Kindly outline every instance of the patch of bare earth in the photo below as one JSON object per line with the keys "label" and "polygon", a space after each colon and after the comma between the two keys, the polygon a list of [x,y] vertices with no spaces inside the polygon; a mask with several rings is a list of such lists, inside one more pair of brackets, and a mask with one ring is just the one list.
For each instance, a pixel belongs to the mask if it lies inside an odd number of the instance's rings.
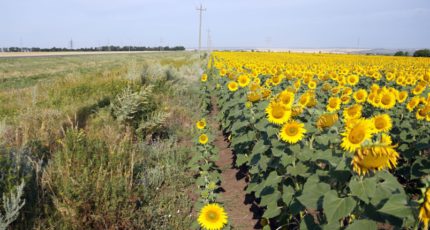
{"label": "patch of bare earth", "polygon": [[[258,219],[254,219],[255,213],[255,206],[249,200],[245,190],[247,184],[244,177],[239,169],[234,166],[234,155],[221,131],[218,130],[218,126],[214,119],[212,119],[213,130],[216,130],[214,143],[219,151],[219,159],[216,163],[221,171],[221,195],[219,199],[224,206],[228,215],[229,222],[233,227],[235,229],[258,229]],[[212,103],[215,105],[211,113],[212,117],[218,113],[218,109],[215,103]]]}

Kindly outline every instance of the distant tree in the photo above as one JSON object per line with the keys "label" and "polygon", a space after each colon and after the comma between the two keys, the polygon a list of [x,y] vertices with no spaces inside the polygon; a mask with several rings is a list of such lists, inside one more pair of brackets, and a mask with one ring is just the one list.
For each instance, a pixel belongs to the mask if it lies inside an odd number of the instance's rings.
{"label": "distant tree", "polygon": [[406,53],[402,51],[398,51],[393,55],[396,56],[407,56],[404,54]]}
{"label": "distant tree", "polygon": [[415,57],[430,57],[430,50],[428,49],[422,49],[420,50],[416,50],[413,55]]}

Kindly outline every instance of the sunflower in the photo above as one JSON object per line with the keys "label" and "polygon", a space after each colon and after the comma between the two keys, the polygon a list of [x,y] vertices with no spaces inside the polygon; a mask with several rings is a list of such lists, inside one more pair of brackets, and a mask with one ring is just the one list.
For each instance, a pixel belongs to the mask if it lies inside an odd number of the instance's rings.
{"label": "sunflower", "polygon": [[248,92],[247,96],[247,100],[251,102],[255,102],[261,99],[261,97],[260,93],[253,91],[249,91],[251,92]]}
{"label": "sunflower", "polygon": [[242,88],[247,86],[250,82],[250,78],[246,75],[240,75],[237,80],[240,87],[242,87]]}
{"label": "sunflower", "polygon": [[338,120],[338,116],[335,112],[334,114],[324,114],[319,117],[316,123],[317,128],[320,129],[328,128],[334,125]]}
{"label": "sunflower", "polygon": [[294,101],[294,95],[295,97],[294,93],[293,93],[285,90],[281,92],[278,96],[279,101],[286,106],[290,107],[290,105],[291,107]]}
{"label": "sunflower", "polygon": [[347,81],[349,85],[354,86],[359,82],[359,76],[354,74],[352,75],[350,75],[347,77]]}
{"label": "sunflower", "polygon": [[408,91],[402,91],[398,93],[397,97],[397,101],[400,103],[402,103],[407,99],[408,95]]}
{"label": "sunflower", "polygon": [[392,126],[392,122],[391,117],[387,114],[380,114],[382,115],[377,115],[375,116],[371,119],[373,123],[375,130],[376,133],[383,132],[387,132],[391,130]]}
{"label": "sunflower", "polygon": [[291,117],[296,117],[300,115],[303,111],[303,108],[300,106],[292,106],[291,109]]}
{"label": "sunflower", "polygon": [[390,169],[397,166],[397,162],[399,155],[394,148],[396,146],[386,145],[388,146],[380,145],[373,145],[375,146],[363,147],[357,149],[352,160],[353,170],[360,175],[366,175],[369,171],[374,170]]}
{"label": "sunflower", "polygon": [[343,114],[346,120],[351,119],[356,119],[361,117],[362,115],[362,106],[358,104],[356,104],[344,109]]}
{"label": "sunflower", "polygon": [[331,90],[331,85],[329,83],[325,82],[322,87],[323,92],[324,91],[328,91]]}
{"label": "sunflower", "polygon": [[354,100],[358,103],[364,103],[366,101],[367,97],[367,91],[363,89],[360,89],[355,92],[354,92],[353,96]]}
{"label": "sunflower", "polygon": [[196,127],[201,130],[205,128],[206,126],[206,122],[204,118],[202,119],[198,121],[197,120]]}
{"label": "sunflower", "polygon": [[286,106],[280,102],[275,101],[277,100],[272,100],[266,109],[267,117],[268,117],[268,121],[275,124],[282,124],[286,122],[290,119],[291,115],[291,110]]}
{"label": "sunflower", "polygon": [[309,94],[305,93],[303,93],[299,99],[298,104],[302,107],[304,108],[309,103],[310,99],[311,99]]}
{"label": "sunflower", "polygon": [[273,92],[269,89],[265,88],[262,90],[262,94],[263,98],[268,98],[272,93]]}
{"label": "sunflower", "polygon": [[416,117],[418,120],[422,120],[426,119],[427,114],[429,114],[430,112],[430,105],[427,105],[427,106],[419,108],[416,113]]}
{"label": "sunflower", "polygon": [[301,82],[299,78],[294,84],[294,87],[297,89],[299,89],[301,85]]}
{"label": "sunflower", "polygon": [[208,77],[207,74],[202,74],[201,79],[202,82],[206,82]]}
{"label": "sunflower", "polygon": [[388,91],[383,91],[379,96],[380,101],[379,102],[379,106],[384,109],[390,109],[394,107],[396,103],[396,99],[394,95]]}
{"label": "sunflower", "polygon": [[213,204],[206,204],[201,210],[198,218],[198,222],[202,228],[209,230],[219,230],[221,229],[227,224],[228,220],[227,214],[224,209],[223,207],[216,203],[211,203]]}
{"label": "sunflower", "polygon": [[238,90],[238,83],[234,81],[230,81],[227,86],[228,86],[228,89],[233,92],[237,90]]}
{"label": "sunflower", "polygon": [[306,134],[306,129],[304,128],[304,124],[296,121],[292,121],[285,123],[281,129],[280,136],[281,139],[286,142],[292,144],[296,143],[301,140],[303,139],[305,132]]}
{"label": "sunflower", "polygon": [[340,99],[341,99],[341,103],[344,104],[348,104],[350,102],[351,98],[349,95],[343,94],[345,95],[342,95]]}
{"label": "sunflower", "polygon": [[420,102],[420,98],[415,96],[416,97],[414,97],[408,102],[406,106],[409,111],[412,112],[415,108],[416,107],[417,107]]}
{"label": "sunflower", "polygon": [[203,145],[207,143],[209,139],[207,135],[206,134],[202,134],[198,137],[200,138],[198,139],[200,144],[204,144]]}
{"label": "sunflower", "polygon": [[420,221],[423,222],[424,226],[423,230],[424,229],[428,229],[428,225],[430,220],[430,188],[427,188],[425,193],[424,196],[424,200],[420,207],[419,216]]}
{"label": "sunflower", "polygon": [[279,85],[282,81],[282,77],[278,75],[277,76],[273,76],[271,79],[272,84],[276,86],[277,85]]}
{"label": "sunflower", "polygon": [[337,97],[330,97],[328,101],[328,103],[326,107],[327,111],[330,112],[334,112],[340,109],[341,100]]}
{"label": "sunflower", "polygon": [[357,120],[353,120],[347,121],[346,126],[346,131],[341,135],[343,136],[341,146],[343,149],[348,151],[353,152],[357,149],[361,147],[361,146],[365,141],[370,139],[373,133],[372,124],[369,120],[364,119],[361,119]]}
{"label": "sunflower", "polygon": [[314,80],[310,80],[312,81],[309,81],[308,86],[309,89],[315,89],[317,85],[317,84]]}

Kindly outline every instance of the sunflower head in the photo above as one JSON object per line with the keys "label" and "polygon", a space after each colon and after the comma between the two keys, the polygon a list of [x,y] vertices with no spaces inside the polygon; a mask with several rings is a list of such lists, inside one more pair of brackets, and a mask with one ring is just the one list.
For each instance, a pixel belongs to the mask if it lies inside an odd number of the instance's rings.
{"label": "sunflower head", "polygon": [[201,130],[205,128],[206,126],[206,121],[204,118],[202,119],[198,121],[197,120],[196,127]]}
{"label": "sunflower head", "polygon": [[293,93],[285,90],[281,92],[278,96],[278,100],[283,104],[288,107],[292,106],[292,105],[294,101],[294,93]]}
{"label": "sunflower head", "polygon": [[316,124],[317,128],[320,129],[328,128],[334,125],[338,120],[338,116],[335,112],[334,114],[324,114],[319,117]]}
{"label": "sunflower head", "polygon": [[395,95],[394,95],[388,91],[383,91],[379,96],[379,106],[384,109],[390,109],[394,107],[396,103],[396,100]]}
{"label": "sunflower head", "polygon": [[341,102],[340,98],[336,97],[330,97],[328,101],[328,103],[326,107],[327,111],[330,112],[334,112],[340,109],[340,106]]}
{"label": "sunflower head", "polygon": [[347,81],[349,85],[354,86],[359,82],[359,76],[354,74],[352,75],[350,75],[347,77]]}
{"label": "sunflower head", "polygon": [[308,88],[311,89],[315,89],[317,85],[316,81],[312,80],[308,82]]}
{"label": "sunflower head", "polygon": [[344,109],[343,114],[345,118],[346,119],[357,119],[361,117],[362,115],[362,106],[358,104],[356,104]]}
{"label": "sunflower head", "polygon": [[415,96],[416,97],[414,97],[408,102],[406,106],[409,111],[411,112],[417,107],[420,102],[420,98]]}
{"label": "sunflower head", "polygon": [[373,145],[375,146],[370,146],[358,148],[355,153],[352,161],[353,169],[356,172],[360,175],[365,175],[370,171],[375,170],[379,171],[379,170],[395,168],[397,166],[397,162],[399,155],[394,148],[396,146]]}
{"label": "sunflower head", "polygon": [[238,89],[238,83],[235,81],[230,81],[227,85],[228,89],[232,92],[237,91]]}
{"label": "sunflower head", "polygon": [[202,134],[200,135],[198,140],[200,144],[205,145],[208,141],[209,139],[207,135],[206,134]]}
{"label": "sunflower head", "polygon": [[341,146],[343,149],[348,151],[353,152],[357,149],[361,147],[361,146],[365,141],[370,139],[372,137],[372,133],[374,133],[373,128],[372,122],[366,119],[359,119],[357,120],[350,120],[346,122],[346,131],[341,135],[343,136]]}
{"label": "sunflower head", "polygon": [[392,126],[392,122],[391,117],[387,114],[380,114],[382,115],[377,115],[372,118],[372,122],[374,126],[374,131],[378,133],[381,132],[388,132],[391,130]]}
{"label": "sunflower head", "polygon": [[291,115],[291,110],[286,106],[282,103],[275,100],[272,100],[269,104],[266,110],[267,117],[269,122],[276,124],[282,124],[286,122],[290,119]]}
{"label": "sunflower head", "polygon": [[198,220],[197,220],[201,227],[208,230],[220,230],[227,224],[228,220],[227,214],[224,209],[223,207],[216,203],[211,203],[213,204],[206,204],[201,210],[199,215]]}
{"label": "sunflower head", "polygon": [[280,136],[281,140],[291,144],[297,143],[299,141],[303,139],[305,132],[306,134],[306,129],[304,128],[304,124],[296,121],[291,121],[286,123],[285,123],[281,129]]}
{"label": "sunflower head", "polygon": [[353,96],[354,100],[358,103],[364,103],[366,101],[367,97],[367,91],[363,89],[360,89],[355,92],[354,92]]}
{"label": "sunflower head", "polygon": [[261,99],[261,96],[259,92],[255,91],[250,91],[247,95],[247,100],[251,102],[255,102]]}
{"label": "sunflower head", "polygon": [[402,103],[407,99],[408,95],[408,91],[402,91],[398,93],[397,96],[397,101],[400,103]]}
{"label": "sunflower head", "polygon": [[240,87],[246,87],[250,82],[250,78],[246,75],[242,74],[244,75],[240,75],[237,80]]}
{"label": "sunflower head", "polygon": [[202,82],[206,82],[208,78],[207,74],[202,74],[201,79]]}
{"label": "sunflower head", "polygon": [[423,221],[424,227],[424,229],[428,229],[428,225],[430,221],[430,188],[427,188],[424,194],[423,201],[423,202],[421,205],[419,212],[419,218],[422,223]]}

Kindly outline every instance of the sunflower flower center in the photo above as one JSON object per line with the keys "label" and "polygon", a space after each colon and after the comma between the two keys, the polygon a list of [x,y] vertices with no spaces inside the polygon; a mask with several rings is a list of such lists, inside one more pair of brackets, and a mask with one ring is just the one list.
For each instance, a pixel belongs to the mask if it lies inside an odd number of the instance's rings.
{"label": "sunflower flower center", "polygon": [[365,130],[363,128],[359,127],[351,131],[348,137],[349,141],[354,144],[358,144],[362,142],[364,140],[365,136]]}
{"label": "sunflower flower center", "polygon": [[381,103],[385,105],[389,105],[391,102],[391,96],[386,94],[381,98]]}
{"label": "sunflower flower center", "polygon": [[272,112],[273,117],[277,119],[279,119],[283,117],[285,113],[285,111],[282,106],[276,105],[278,106],[274,106]]}
{"label": "sunflower flower center", "polygon": [[207,214],[207,218],[210,222],[214,223],[218,221],[219,217],[218,213],[213,211],[209,211]]}
{"label": "sunflower flower center", "polygon": [[375,121],[375,127],[379,130],[385,128],[387,124],[386,123],[385,119],[381,118],[377,118]]}

